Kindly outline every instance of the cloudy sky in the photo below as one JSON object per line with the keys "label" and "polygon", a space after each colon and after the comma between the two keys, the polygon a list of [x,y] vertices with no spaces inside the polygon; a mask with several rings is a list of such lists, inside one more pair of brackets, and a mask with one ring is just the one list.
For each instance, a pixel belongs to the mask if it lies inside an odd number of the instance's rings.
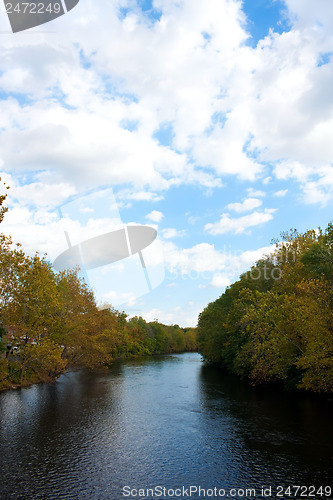
{"label": "cloudy sky", "polygon": [[271,248],[271,240],[292,227],[302,231],[320,226],[324,228],[333,217],[333,0],[83,0],[67,14],[39,27],[13,35],[2,1],[0,7],[0,162],[1,176],[11,187],[7,201],[10,209],[0,229],[22,243],[27,253],[46,252],[52,261],[70,245],[114,230],[123,224],[150,225],[157,230],[158,238],[142,252],[146,269],[137,254],[85,273],[99,300],[111,303],[130,314],[184,326],[196,324],[198,313],[244,271]]}

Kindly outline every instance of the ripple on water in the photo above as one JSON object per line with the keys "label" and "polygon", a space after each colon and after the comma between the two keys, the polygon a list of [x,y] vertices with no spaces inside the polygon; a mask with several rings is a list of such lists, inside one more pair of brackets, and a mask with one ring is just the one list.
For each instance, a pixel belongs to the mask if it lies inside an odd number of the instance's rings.
{"label": "ripple on water", "polygon": [[0,394],[0,454],[2,477],[0,484],[0,498],[20,500],[44,499],[120,500],[122,487],[127,484],[133,487],[152,487],[159,484],[172,488],[184,485],[198,484],[204,487],[245,487],[294,483],[307,484],[326,484],[331,477],[332,455],[329,444],[333,437],[330,416],[330,408],[314,400],[267,393],[255,389],[240,381],[213,369],[203,368],[198,354],[186,354],[143,360],[135,360],[113,367],[108,375],[79,372],[66,375],[53,384]]}

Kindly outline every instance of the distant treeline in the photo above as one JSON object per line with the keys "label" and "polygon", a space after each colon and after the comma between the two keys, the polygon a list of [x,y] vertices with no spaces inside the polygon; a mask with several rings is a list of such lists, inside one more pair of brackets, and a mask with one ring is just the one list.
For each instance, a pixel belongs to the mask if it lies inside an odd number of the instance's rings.
{"label": "distant treeline", "polygon": [[115,359],[136,356],[197,350],[196,330],[189,328],[182,329],[178,325],[168,326],[161,324],[156,321],[148,323],[141,317],[127,319],[127,315],[110,307],[101,309],[97,307],[93,293],[75,271],[54,272],[50,263],[37,254],[33,257],[27,256],[20,247],[12,244],[10,239],[0,234],[0,336],[3,340],[0,344],[0,389],[16,385],[22,385],[34,382],[53,380],[67,369],[80,367],[91,368],[110,365]]}
{"label": "distant treeline", "polygon": [[290,389],[297,388],[320,393],[328,393],[333,391],[333,226],[332,221],[325,230],[311,230],[301,234],[294,230],[281,234],[281,241],[275,241],[275,251],[257,262],[249,271],[245,273],[216,300],[208,305],[199,316],[198,327],[199,350],[208,361],[218,363],[230,371],[242,377],[247,377],[255,384],[277,381]]}
{"label": "distant treeline", "polygon": [[[9,237],[0,234],[0,389],[42,381],[54,380],[68,368],[84,367],[93,369],[97,367],[110,365],[115,359],[141,355],[190,351],[197,351],[196,329],[167,326],[156,321],[148,323],[141,317],[127,318],[126,314],[110,307],[98,308],[93,294],[85,282],[79,278],[76,271],[55,272],[45,258],[37,254],[33,257],[27,256],[20,245],[14,245]],[[0,200],[0,223],[7,209],[2,205],[7,195],[1,195]]]}
{"label": "distant treeline", "polygon": [[[127,357],[197,350],[196,329],[162,325],[156,321],[148,323],[141,317],[128,318],[126,313],[115,310],[112,306],[101,308],[97,307],[94,295],[85,282],[78,277],[77,271],[54,272],[50,263],[37,253],[34,257],[28,257],[19,244],[14,245],[10,237],[0,234],[0,389],[43,381],[50,381],[55,379],[68,368],[95,368],[109,365],[116,359]],[[0,224],[8,210],[4,205],[7,194],[0,194]],[[2,182],[1,188],[10,189]]]}

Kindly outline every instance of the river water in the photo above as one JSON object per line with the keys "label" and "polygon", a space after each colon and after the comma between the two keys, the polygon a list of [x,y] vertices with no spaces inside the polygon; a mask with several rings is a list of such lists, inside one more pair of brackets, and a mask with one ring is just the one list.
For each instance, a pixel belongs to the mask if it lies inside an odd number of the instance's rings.
{"label": "river water", "polygon": [[[66,374],[53,384],[39,385],[0,394],[0,500],[21,499],[67,499],[120,500],[124,498],[215,498],[297,498],[332,498],[328,487],[333,476],[332,446],[333,442],[332,402],[304,395],[286,394],[274,389],[255,388],[213,367],[206,367],[198,353],[187,353],[126,361],[115,365],[107,372],[95,373],[79,372]],[[296,492],[295,486],[304,487]]]}

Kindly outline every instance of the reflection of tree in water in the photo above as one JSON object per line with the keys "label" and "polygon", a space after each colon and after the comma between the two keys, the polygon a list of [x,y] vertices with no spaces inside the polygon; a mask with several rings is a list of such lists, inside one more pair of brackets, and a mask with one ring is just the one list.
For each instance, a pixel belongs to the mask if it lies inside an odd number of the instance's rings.
{"label": "reflection of tree in water", "polygon": [[[85,488],[86,475],[93,468],[96,457],[100,455],[98,447],[100,440],[106,445],[115,439],[121,430],[119,405],[122,386],[118,381],[122,369],[120,364],[112,368],[113,378],[111,384],[108,375],[103,373],[74,372],[63,375],[55,384],[35,386],[12,393],[1,394],[1,398],[11,398],[10,414],[0,416],[7,420],[7,427],[2,427],[1,440],[7,447],[1,447],[2,471],[4,478],[11,478],[6,491],[6,480],[3,481],[0,489],[5,498],[23,499],[28,498],[65,498],[65,489],[69,495],[72,489],[77,492]],[[93,439],[97,426],[99,430],[99,440]],[[13,480],[15,484],[15,496],[11,496]],[[13,455],[15,459],[15,467],[13,470]],[[98,466],[94,473],[98,477]]]}
{"label": "reflection of tree in water", "polygon": [[205,419],[213,421],[213,430],[227,425],[230,439],[235,447],[235,453],[242,448],[246,454],[246,466],[252,478],[256,477],[263,483],[266,476],[268,484],[288,484],[292,481],[298,484],[330,484],[333,467],[332,447],[333,439],[333,429],[331,424],[332,402],[313,395],[283,392],[278,386],[253,387],[248,383],[214,366],[203,366],[200,375],[202,404],[205,409]]}

